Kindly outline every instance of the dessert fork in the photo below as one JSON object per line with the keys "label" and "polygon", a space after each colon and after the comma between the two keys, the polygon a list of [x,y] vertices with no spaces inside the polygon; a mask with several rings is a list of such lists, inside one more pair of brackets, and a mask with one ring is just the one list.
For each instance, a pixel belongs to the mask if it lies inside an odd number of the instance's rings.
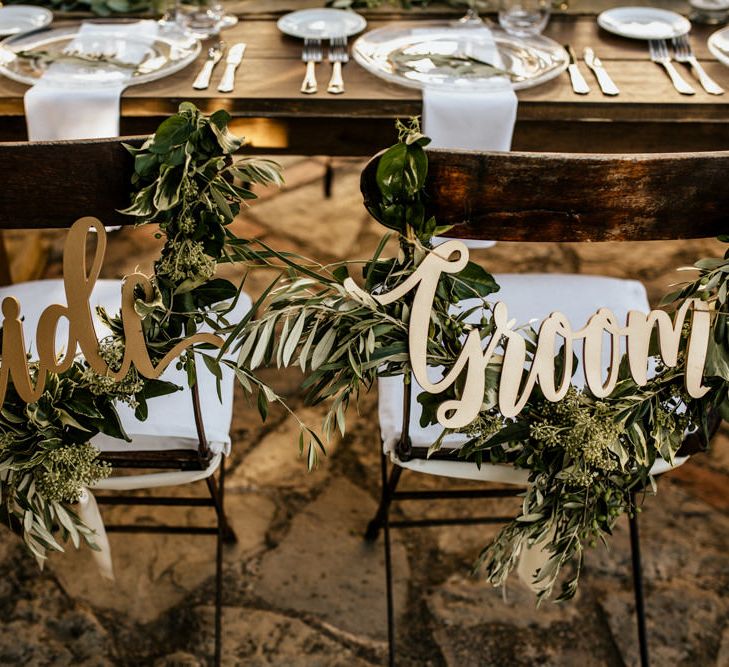
{"label": "dessert fork", "polygon": [[713,95],[720,95],[724,94],[724,90],[707,74],[695,56],[692,49],[688,35],[673,38],[674,59],[678,62],[688,64],[693,70],[706,92]]}
{"label": "dessert fork", "polygon": [[672,64],[668,49],[665,40],[649,40],[649,46],[650,56],[652,61],[663,66],[670,78],[676,90],[683,95],[694,95],[695,91],[681,76]]}
{"label": "dessert fork", "polygon": [[306,64],[306,73],[301,88],[301,92],[305,94],[313,94],[317,92],[318,88],[315,69],[317,64],[321,62],[323,57],[323,52],[321,40],[317,39],[305,39],[302,55],[302,59]]}
{"label": "dessert fork", "polygon": [[347,40],[345,36],[330,38],[329,51],[329,61],[332,65],[332,72],[327,91],[332,94],[340,94],[344,92],[344,84],[342,74],[342,66],[348,62],[349,58],[347,50]]}

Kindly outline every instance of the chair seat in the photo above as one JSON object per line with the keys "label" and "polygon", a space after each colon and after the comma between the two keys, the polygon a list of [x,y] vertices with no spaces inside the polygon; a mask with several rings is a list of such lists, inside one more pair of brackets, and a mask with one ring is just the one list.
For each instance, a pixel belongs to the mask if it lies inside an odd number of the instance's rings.
{"label": "chair seat", "polygon": [[[502,289],[488,299],[492,303],[503,301],[508,307],[509,318],[515,318],[519,326],[532,322],[536,330],[540,322],[556,310],[564,313],[575,329],[582,327],[599,307],[606,307],[614,312],[619,321],[624,321],[629,310],[647,312],[650,308],[644,286],[638,281],[596,276],[561,274],[501,274],[494,277]],[[483,464],[479,467],[473,463],[457,460],[457,453],[453,453],[453,460],[415,458],[408,461],[399,460],[393,450],[402,433],[404,387],[402,377],[380,377],[378,408],[383,450],[400,466],[420,472],[455,478],[511,484],[526,484],[529,471],[502,464]],[[416,398],[423,389],[413,381],[409,435],[413,447],[428,448],[442,434],[443,428],[438,424],[420,427],[422,409]],[[447,434],[443,440],[443,449],[456,451],[464,445],[468,438],[465,434]],[[652,472],[659,474],[684,462],[686,458],[676,459],[673,467],[663,460],[657,461]],[[572,383],[578,387],[584,386],[585,382],[580,359]],[[464,300],[458,307],[464,310],[479,304],[478,300]],[[609,346],[603,351],[604,367],[609,364]],[[480,320],[480,312],[474,312],[468,319],[477,324]],[[577,357],[581,356],[576,344]]]}
{"label": "chair seat", "polygon": [[[146,421],[138,420],[129,406],[122,404],[117,405],[122,424],[133,442],[127,442],[101,433],[91,440],[102,452],[121,453],[181,450],[193,451],[198,449],[198,437],[192,406],[192,397],[184,371],[177,370],[173,362],[160,378],[182,387],[181,391],[148,400],[149,415]],[[222,401],[218,397],[215,378],[203,364],[198,364],[199,392],[207,439],[212,453],[229,453],[233,402],[234,372],[224,367],[221,388]],[[39,280],[0,288],[0,300],[6,296],[13,296],[20,302],[24,325],[25,340],[31,356],[35,356],[35,338],[38,321],[43,310],[50,304],[67,304],[62,280]],[[97,306],[102,306],[112,315],[119,311],[121,299],[121,282],[116,280],[98,280],[90,301],[93,314]],[[242,293],[230,319],[241,319],[251,309],[251,299]],[[61,350],[67,341],[68,329],[66,320],[62,319],[58,326],[56,349]],[[100,339],[109,332],[95,316],[95,325]]]}

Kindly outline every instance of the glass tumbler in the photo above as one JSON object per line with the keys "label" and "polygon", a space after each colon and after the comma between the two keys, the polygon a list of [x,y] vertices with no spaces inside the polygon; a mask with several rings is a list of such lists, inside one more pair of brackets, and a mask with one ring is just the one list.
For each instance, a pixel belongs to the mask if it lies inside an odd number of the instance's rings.
{"label": "glass tumbler", "polygon": [[692,22],[712,25],[716,25],[726,23],[729,18],[729,0],[688,0],[692,10],[689,17]]}
{"label": "glass tumbler", "polygon": [[500,0],[498,17],[500,26],[510,34],[520,37],[526,37],[540,34],[548,24],[551,6],[551,0]]}

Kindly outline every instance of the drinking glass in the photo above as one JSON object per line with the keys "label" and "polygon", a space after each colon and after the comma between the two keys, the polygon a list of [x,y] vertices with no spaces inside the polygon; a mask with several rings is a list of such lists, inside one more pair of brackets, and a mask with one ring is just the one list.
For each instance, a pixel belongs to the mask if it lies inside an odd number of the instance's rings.
{"label": "drinking glass", "polygon": [[466,0],[466,4],[468,8],[466,14],[457,22],[462,25],[478,27],[483,26],[484,23],[479,14],[479,6],[485,4],[483,0]]}
{"label": "drinking glass", "polygon": [[729,0],[688,0],[692,10],[689,19],[693,22],[714,25],[726,23],[729,18]]}
{"label": "drinking glass", "polygon": [[546,26],[550,16],[550,0],[500,0],[500,4],[498,17],[500,26],[510,34],[520,37],[532,36],[540,34]]}
{"label": "drinking glass", "polygon": [[201,0],[195,9],[184,16],[185,30],[201,40],[218,34],[221,29],[228,28],[236,24],[238,20],[236,16],[226,13],[220,0]]}

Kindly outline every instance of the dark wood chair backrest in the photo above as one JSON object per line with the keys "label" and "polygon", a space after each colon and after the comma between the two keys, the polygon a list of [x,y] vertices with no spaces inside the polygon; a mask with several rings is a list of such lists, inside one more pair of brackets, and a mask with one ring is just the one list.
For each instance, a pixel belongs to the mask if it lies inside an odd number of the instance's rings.
{"label": "dark wood chair backrest", "polygon": [[133,158],[121,143],[141,144],[140,138],[125,139],[113,138],[97,140],[27,143],[0,143],[0,185],[2,192],[0,199],[0,229],[69,228],[79,217],[92,216],[99,218],[106,225],[134,225],[135,219],[117,213],[129,205]]}
{"label": "dark wood chair backrest", "polygon": [[[460,151],[428,150],[429,170],[427,182],[427,207],[441,225],[456,225],[447,236],[468,239],[490,239],[506,241],[602,241],[706,238],[729,233],[729,152],[672,154],[616,155],[514,153],[484,153]],[[365,203],[378,201],[379,193],[375,179],[379,155],[369,162],[362,175],[361,185]]]}

